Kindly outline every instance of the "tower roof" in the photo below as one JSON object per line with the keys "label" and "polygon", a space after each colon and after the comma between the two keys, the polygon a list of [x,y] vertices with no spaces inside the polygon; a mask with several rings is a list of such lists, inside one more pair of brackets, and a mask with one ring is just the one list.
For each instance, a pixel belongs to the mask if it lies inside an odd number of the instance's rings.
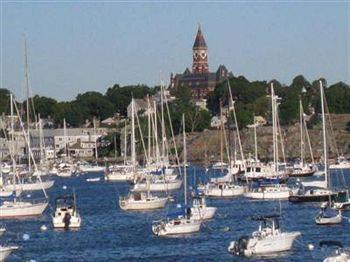
{"label": "tower roof", "polygon": [[197,33],[193,47],[194,49],[197,48],[207,48],[207,46],[203,35],[201,30],[201,26],[199,25]]}

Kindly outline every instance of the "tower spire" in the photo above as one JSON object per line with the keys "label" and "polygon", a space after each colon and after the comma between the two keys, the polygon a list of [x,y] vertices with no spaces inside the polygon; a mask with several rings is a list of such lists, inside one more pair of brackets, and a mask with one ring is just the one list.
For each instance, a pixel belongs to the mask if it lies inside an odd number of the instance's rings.
{"label": "tower spire", "polygon": [[193,73],[200,73],[198,74],[210,72],[209,71],[208,63],[207,48],[208,50],[204,37],[202,33],[201,26],[199,23],[197,32],[193,46],[193,62],[192,69]]}

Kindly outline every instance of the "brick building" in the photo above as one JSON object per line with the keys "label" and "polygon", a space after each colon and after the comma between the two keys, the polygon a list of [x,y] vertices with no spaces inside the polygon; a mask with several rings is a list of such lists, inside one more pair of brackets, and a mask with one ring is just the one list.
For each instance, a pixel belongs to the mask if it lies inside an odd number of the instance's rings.
{"label": "brick building", "polygon": [[190,87],[192,91],[192,98],[196,100],[199,99],[206,98],[210,92],[214,91],[216,85],[229,77],[233,74],[228,71],[224,65],[220,65],[216,72],[209,72],[208,55],[208,48],[201,30],[201,27],[199,26],[192,50],[193,50],[193,58],[192,71],[188,68],[181,74],[171,74],[170,79],[170,88],[174,89],[185,86]]}

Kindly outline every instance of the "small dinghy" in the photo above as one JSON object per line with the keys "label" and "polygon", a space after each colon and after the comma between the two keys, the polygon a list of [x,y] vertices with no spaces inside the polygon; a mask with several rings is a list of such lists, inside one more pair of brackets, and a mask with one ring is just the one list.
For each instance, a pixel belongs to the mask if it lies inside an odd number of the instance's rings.
{"label": "small dinghy", "polygon": [[329,210],[327,209],[328,205],[328,203],[323,203],[321,206],[320,211],[317,216],[316,215],[315,221],[317,225],[325,225],[340,224],[342,221],[342,217],[341,212],[339,209],[337,213],[333,210]]}
{"label": "small dinghy", "polygon": [[279,223],[278,221],[279,215],[271,215],[265,216],[253,217],[251,220],[260,221],[260,225],[258,230],[253,232],[251,236],[244,236],[240,237],[238,241],[232,241],[228,248],[228,252],[237,255],[249,257],[254,256],[267,255],[279,252],[287,251],[291,249],[294,241],[301,233],[297,231],[293,232],[282,232],[279,227]]}
{"label": "small dinghy", "polygon": [[77,210],[76,206],[75,195],[73,196],[65,196],[56,198],[56,206],[54,214],[52,218],[53,226],[55,228],[63,228],[65,229],[80,228],[81,222],[81,218]]}
{"label": "small dinghy", "polygon": [[98,182],[102,179],[99,177],[95,177],[97,178],[87,178],[86,181],[89,182]]}

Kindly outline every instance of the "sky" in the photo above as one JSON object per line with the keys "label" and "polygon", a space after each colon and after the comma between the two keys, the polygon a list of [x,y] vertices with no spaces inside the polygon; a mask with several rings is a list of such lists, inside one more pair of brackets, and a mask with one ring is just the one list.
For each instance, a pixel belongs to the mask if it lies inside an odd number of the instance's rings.
{"label": "sky", "polygon": [[143,83],[151,86],[159,84],[161,78],[168,84],[170,72],[181,73],[192,64],[192,47],[199,22],[208,46],[209,69],[215,72],[220,64],[224,64],[235,76],[243,75],[250,80],[267,80],[276,79],[285,84],[289,84],[296,75],[302,74],[310,81],[324,76],[330,84],[341,81],[350,83],[349,57],[350,53],[350,5],[347,1],[337,2],[312,1],[282,2],[271,1],[201,2],[129,2],[57,1],[53,2],[37,1],[24,1],[20,2],[0,0],[1,4],[1,87],[13,91],[17,97],[24,97],[24,38],[27,38],[31,93],[52,97],[60,101],[74,99],[77,94],[89,91],[104,92],[115,83],[122,85]]}

